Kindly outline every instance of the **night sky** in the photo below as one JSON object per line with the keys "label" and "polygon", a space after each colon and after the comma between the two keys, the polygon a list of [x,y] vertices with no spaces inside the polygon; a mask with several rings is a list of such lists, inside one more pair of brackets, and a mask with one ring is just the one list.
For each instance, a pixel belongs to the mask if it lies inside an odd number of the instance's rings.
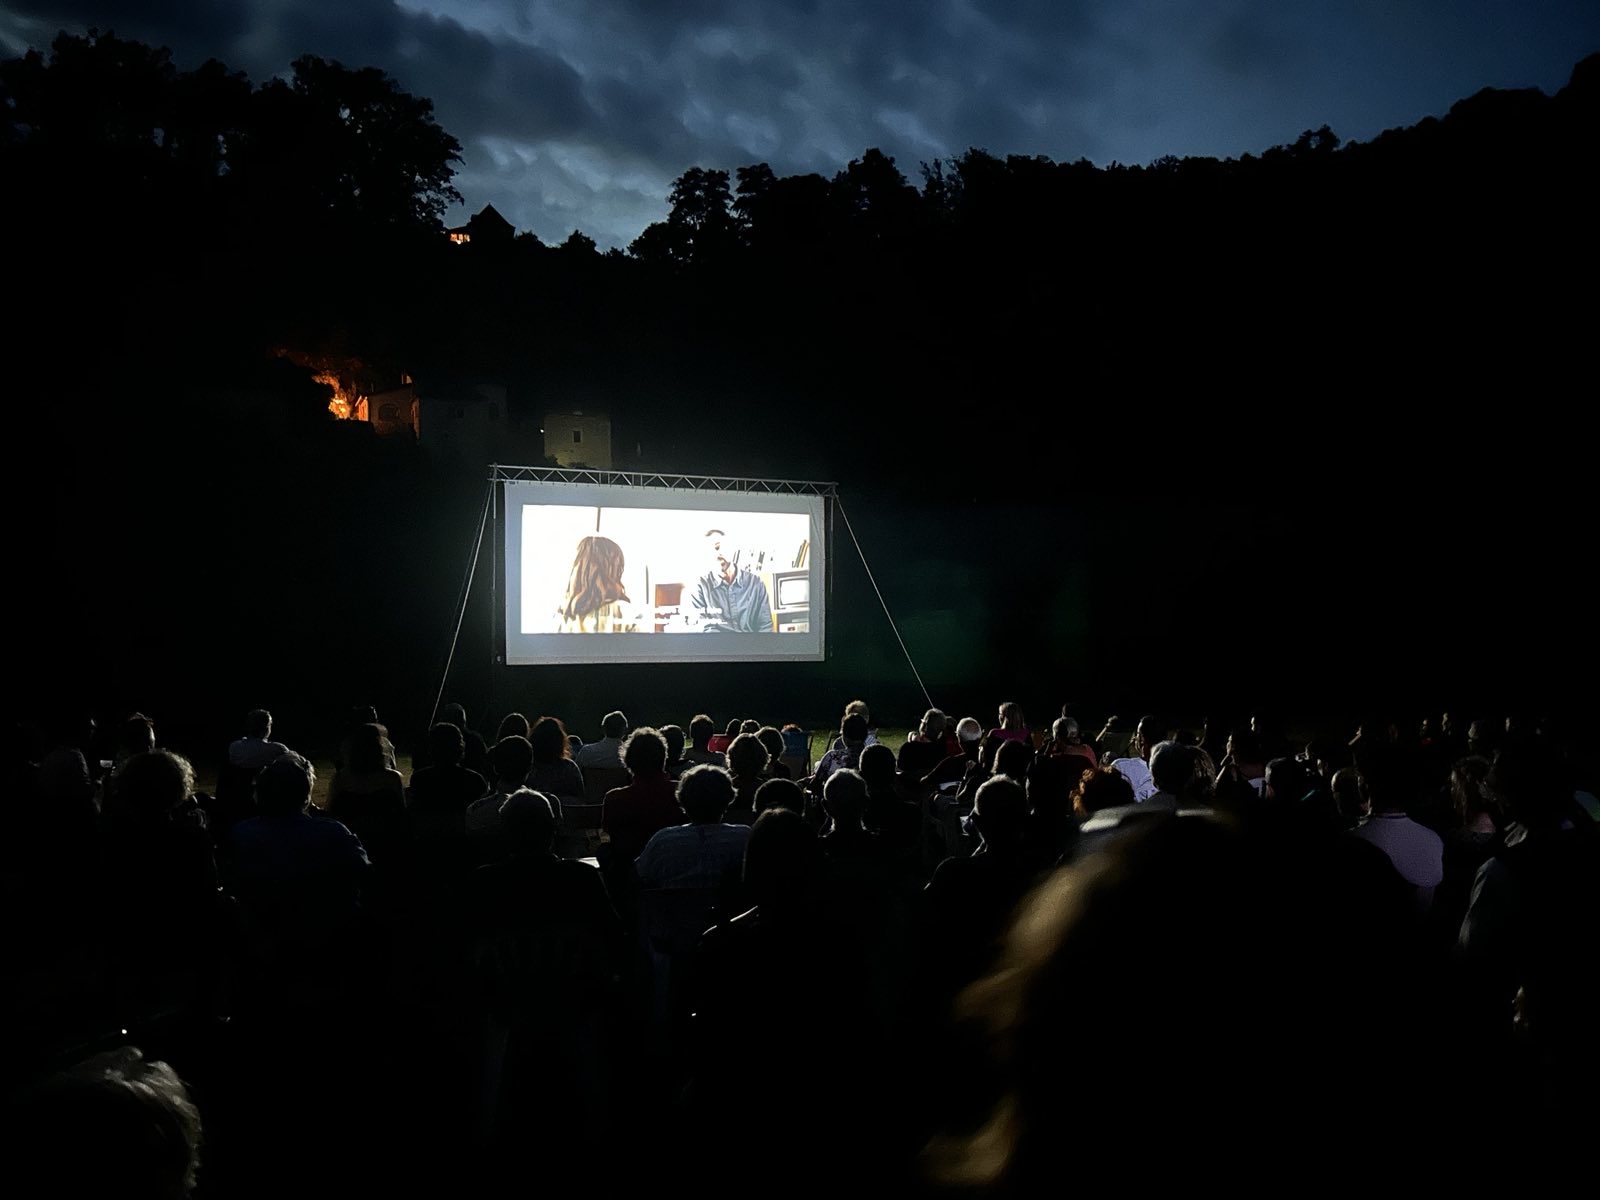
{"label": "night sky", "polygon": [[1600,4],[1587,0],[1235,0],[1217,4],[1144,0],[899,0],[407,0],[0,0],[0,53],[47,47],[57,30],[95,28],[171,48],[180,67],[215,57],[261,81],[304,52],[385,70],[409,90],[434,99],[439,122],[463,142],[464,162],[456,180],[466,205],[446,215],[451,224],[491,201],[516,226],[553,242],[580,228],[603,246],[627,245],[646,224],[665,215],[671,180],[691,165],[725,168],[766,160],[781,174],[835,171],[873,145],[893,155],[914,183],[920,163],[977,146],[995,153],[1143,164],[1165,154],[1234,156],[1291,141],[1303,130],[1329,124],[1342,138],[1361,140],[1434,114],[1483,87],[1559,89],[1580,57],[1600,47]]}

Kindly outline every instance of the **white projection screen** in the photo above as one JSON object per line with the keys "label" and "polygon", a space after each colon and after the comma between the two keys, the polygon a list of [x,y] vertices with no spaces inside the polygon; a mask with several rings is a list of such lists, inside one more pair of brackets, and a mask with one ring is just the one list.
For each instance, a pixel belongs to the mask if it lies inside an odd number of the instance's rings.
{"label": "white projection screen", "polygon": [[505,660],[508,665],[746,661],[821,661],[824,657],[825,499],[819,495],[718,491],[537,481],[504,482]]}

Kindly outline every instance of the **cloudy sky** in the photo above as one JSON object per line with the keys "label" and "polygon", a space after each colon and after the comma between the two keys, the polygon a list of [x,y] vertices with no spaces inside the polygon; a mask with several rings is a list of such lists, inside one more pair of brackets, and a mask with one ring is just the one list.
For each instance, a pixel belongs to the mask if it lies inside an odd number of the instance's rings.
{"label": "cloudy sky", "polygon": [[409,91],[433,98],[440,123],[463,143],[465,160],[456,182],[466,201],[450,221],[491,202],[518,227],[555,242],[579,227],[604,246],[625,244],[665,212],[670,180],[691,165],[726,168],[766,160],[779,172],[833,172],[871,145],[890,153],[915,183],[919,163],[976,146],[993,151],[1142,164],[1164,154],[1235,155],[1291,140],[1302,130],[1328,123],[1345,139],[1362,139],[1435,113],[1484,86],[1560,88],[1577,60],[1600,47],[1600,3],[1590,0],[869,0],[0,0],[0,54],[47,47],[56,30],[98,28],[171,48],[182,67],[214,57],[260,81],[304,52],[386,70]]}

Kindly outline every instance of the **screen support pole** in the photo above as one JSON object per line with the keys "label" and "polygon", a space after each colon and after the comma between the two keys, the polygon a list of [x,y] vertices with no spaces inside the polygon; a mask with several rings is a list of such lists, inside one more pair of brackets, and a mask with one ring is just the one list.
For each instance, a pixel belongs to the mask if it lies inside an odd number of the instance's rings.
{"label": "screen support pole", "polygon": [[[427,724],[429,730],[436,722],[458,642],[478,562],[485,530],[499,486],[491,479],[488,484],[476,532],[472,542],[469,561],[462,583],[447,657],[436,696]],[[490,611],[493,620],[494,606],[491,602]]]}

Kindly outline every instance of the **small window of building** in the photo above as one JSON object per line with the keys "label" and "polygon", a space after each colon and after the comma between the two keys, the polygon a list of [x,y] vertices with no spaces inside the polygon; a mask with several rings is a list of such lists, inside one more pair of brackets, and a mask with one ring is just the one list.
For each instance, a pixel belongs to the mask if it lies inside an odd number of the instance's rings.
{"label": "small window of building", "polygon": [[572,440],[574,444],[581,444],[582,440],[582,431],[578,429],[574,429],[572,432]]}

